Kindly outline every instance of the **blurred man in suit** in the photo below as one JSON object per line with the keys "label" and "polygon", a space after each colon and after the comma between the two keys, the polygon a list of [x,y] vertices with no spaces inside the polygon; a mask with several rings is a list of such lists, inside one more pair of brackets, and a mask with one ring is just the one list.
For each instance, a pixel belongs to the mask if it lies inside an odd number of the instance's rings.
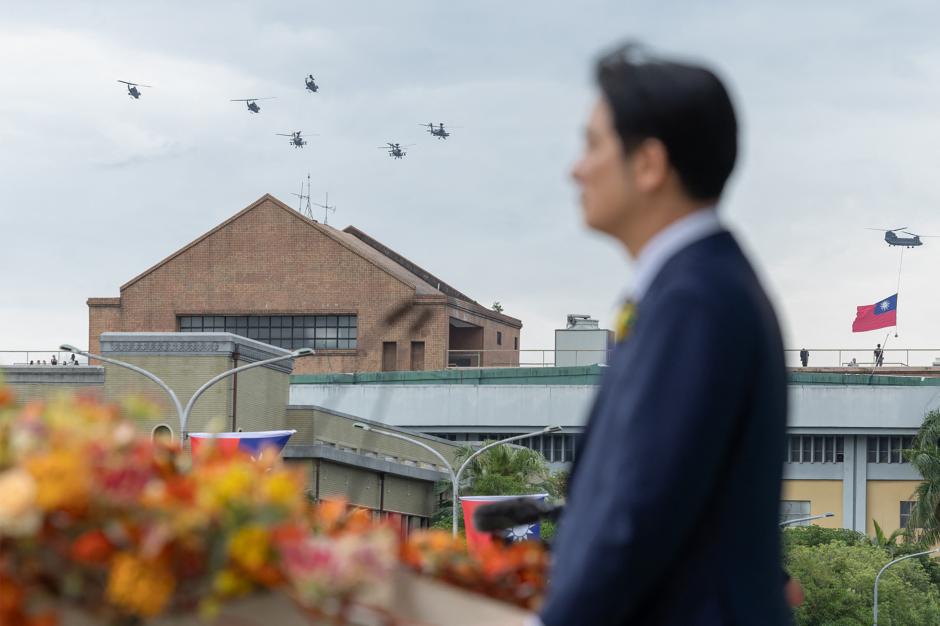
{"label": "blurred man in suit", "polygon": [[717,205],[737,158],[737,121],[728,92],[714,73],[699,65],[648,56],[641,47],[626,46],[599,60],[597,71],[600,94],[588,121],[585,153],[574,169],[587,225],[618,240],[635,262],[632,287],[617,324],[618,341],[593,406],[572,473],[566,511],[559,525],[549,591],[539,619],[547,626],[657,625],[662,626],[746,625],[777,626],[791,622],[782,587],[778,519],[786,417],[786,375],[781,338],[775,314],[754,271],[733,237],[720,223]]}

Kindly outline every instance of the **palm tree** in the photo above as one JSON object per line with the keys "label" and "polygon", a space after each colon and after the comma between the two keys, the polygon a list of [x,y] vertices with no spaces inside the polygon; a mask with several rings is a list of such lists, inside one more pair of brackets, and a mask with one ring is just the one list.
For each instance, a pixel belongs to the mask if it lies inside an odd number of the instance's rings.
{"label": "palm tree", "polygon": [[908,524],[908,528],[917,539],[930,545],[935,545],[940,539],[940,410],[933,410],[926,415],[919,431],[914,440],[912,449],[905,451],[905,457],[922,476],[923,481],[916,490],[914,495],[916,502],[911,512]]}
{"label": "palm tree", "polygon": [[871,541],[872,545],[885,549],[893,558],[896,554],[899,546],[898,542],[900,538],[909,537],[907,529],[900,528],[892,532],[890,536],[885,535],[877,521],[873,519],[875,532],[875,536]]}
{"label": "palm tree", "polygon": [[[461,492],[468,495],[520,495],[548,489],[551,485],[549,468],[543,456],[536,451],[518,446],[506,444],[495,447],[475,457],[463,472]],[[454,458],[458,467],[476,450],[468,446],[458,451]]]}

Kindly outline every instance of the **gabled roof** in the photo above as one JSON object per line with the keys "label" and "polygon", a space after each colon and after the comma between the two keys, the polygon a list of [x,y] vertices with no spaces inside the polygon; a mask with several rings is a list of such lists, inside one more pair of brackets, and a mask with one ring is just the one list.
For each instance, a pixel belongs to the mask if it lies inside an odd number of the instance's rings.
{"label": "gabled roof", "polygon": [[[445,296],[450,294],[435,287],[429,282],[350,233],[341,231],[307,218],[271,195],[266,194],[259,199],[231,217],[121,286],[121,292],[177,257],[264,203],[269,202],[309,227],[330,238],[399,281],[415,289],[417,295],[432,295]],[[463,299],[474,302],[461,294]],[[430,274],[421,270],[425,274],[431,278]],[[457,291],[447,286],[449,290]]]}

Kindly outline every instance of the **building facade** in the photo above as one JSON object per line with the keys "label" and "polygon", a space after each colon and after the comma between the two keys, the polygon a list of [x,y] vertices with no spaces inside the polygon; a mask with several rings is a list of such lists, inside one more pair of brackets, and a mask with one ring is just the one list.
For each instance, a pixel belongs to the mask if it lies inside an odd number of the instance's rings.
{"label": "building facade", "polygon": [[287,349],[313,347],[317,355],[300,358],[294,366],[299,373],[422,370],[439,370],[477,357],[473,365],[517,365],[522,321],[488,309],[353,226],[341,231],[307,218],[268,194],[242,211],[121,286],[119,296],[88,298],[90,351],[97,352],[102,332],[229,332]]}

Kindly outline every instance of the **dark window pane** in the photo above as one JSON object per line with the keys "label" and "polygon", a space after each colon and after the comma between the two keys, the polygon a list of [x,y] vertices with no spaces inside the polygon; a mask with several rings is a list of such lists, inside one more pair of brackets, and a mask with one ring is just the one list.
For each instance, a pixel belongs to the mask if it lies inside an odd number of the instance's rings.
{"label": "dark window pane", "polygon": [[326,337],[331,339],[335,339],[337,334],[337,328],[333,327],[329,327],[325,329],[326,331]]}
{"label": "dark window pane", "polygon": [[248,326],[251,327],[257,327],[259,318],[256,316],[250,316],[252,317],[248,317]]}
{"label": "dark window pane", "polygon": [[823,462],[823,447],[824,437],[818,436],[813,438],[813,462]]}
{"label": "dark window pane", "polygon": [[890,458],[889,437],[878,437],[878,463],[888,463]]}
{"label": "dark window pane", "polygon": [[575,435],[564,435],[565,441],[565,461],[569,461],[569,462],[574,460],[574,447]]}
{"label": "dark window pane", "polygon": [[271,325],[270,317],[268,316],[260,316],[258,319],[259,326],[262,327],[270,327]]}
{"label": "dark window pane", "polygon": [[338,325],[342,327],[348,327],[349,325],[349,316],[338,316]]}
{"label": "dark window pane", "polygon": [[248,328],[246,336],[249,338],[254,339],[258,339],[259,333],[258,329],[256,328]]}
{"label": "dark window pane", "polygon": [[304,338],[309,339],[313,339],[315,336],[315,328],[306,327],[302,330]]}
{"label": "dark window pane", "polygon": [[304,324],[304,316],[294,316],[293,319],[293,326],[296,328],[302,328]]}
{"label": "dark window pane", "polygon": [[801,458],[802,462],[812,462],[811,446],[812,438],[809,436],[802,436],[802,456]]}
{"label": "dark window pane", "polygon": [[838,436],[836,439],[836,462],[844,462],[844,437]]}
{"label": "dark window pane", "polygon": [[326,341],[321,339],[317,339],[316,341],[315,339],[315,349],[326,349]]}
{"label": "dark window pane", "polygon": [[834,456],[835,452],[834,447],[834,437],[826,437],[824,443],[825,444],[824,451],[823,462],[834,462]]}
{"label": "dark window pane", "polygon": [[258,339],[265,340],[269,339],[272,331],[268,328],[258,328]]}
{"label": "dark window pane", "polygon": [[336,316],[334,315],[328,315],[326,318],[326,324],[327,326],[331,326],[336,329]]}
{"label": "dark window pane", "polygon": [[317,316],[316,319],[316,327],[325,327],[326,325],[326,317],[324,316]]}
{"label": "dark window pane", "polygon": [[219,328],[224,328],[224,317],[220,316],[215,316],[213,319],[213,323],[214,327]]}
{"label": "dark window pane", "polygon": [[352,327],[356,327],[358,322],[358,317],[355,315],[351,315],[353,316],[349,316],[349,325]]}
{"label": "dark window pane", "polygon": [[270,326],[273,328],[277,327],[277,328],[281,327],[281,318],[278,316],[271,316],[270,319]]}
{"label": "dark window pane", "polygon": [[878,462],[877,451],[877,437],[871,436],[867,436],[867,462],[872,463]]}
{"label": "dark window pane", "polygon": [[307,327],[313,327],[315,324],[315,316],[305,316],[304,319],[304,326]]}
{"label": "dark window pane", "polygon": [[553,450],[554,448],[553,457],[555,462],[559,462],[563,460],[563,445],[564,443],[562,435],[553,435]]}
{"label": "dark window pane", "polygon": [[302,339],[304,336],[304,329],[301,327],[294,327],[292,330],[292,335],[294,339]]}
{"label": "dark window pane", "polygon": [[890,452],[890,463],[900,463],[902,459],[901,458],[901,437],[891,437],[890,440],[891,447]]}
{"label": "dark window pane", "polygon": [[348,338],[349,336],[349,328],[341,327],[338,330],[338,337],[341,338]]}
{"label": "dark window pane", "polygon": [[352,349],[356,349],[357,347],[357,340],[353,339],[349,341],[349,347]]}
{"label": "dark window pane", "polygon": [[179,317],[180,324],[179,324],[181,329],[185,328],[186,329],[190,328],[191,326],[191,318],[187,317],[181,317],[180,319]]}

